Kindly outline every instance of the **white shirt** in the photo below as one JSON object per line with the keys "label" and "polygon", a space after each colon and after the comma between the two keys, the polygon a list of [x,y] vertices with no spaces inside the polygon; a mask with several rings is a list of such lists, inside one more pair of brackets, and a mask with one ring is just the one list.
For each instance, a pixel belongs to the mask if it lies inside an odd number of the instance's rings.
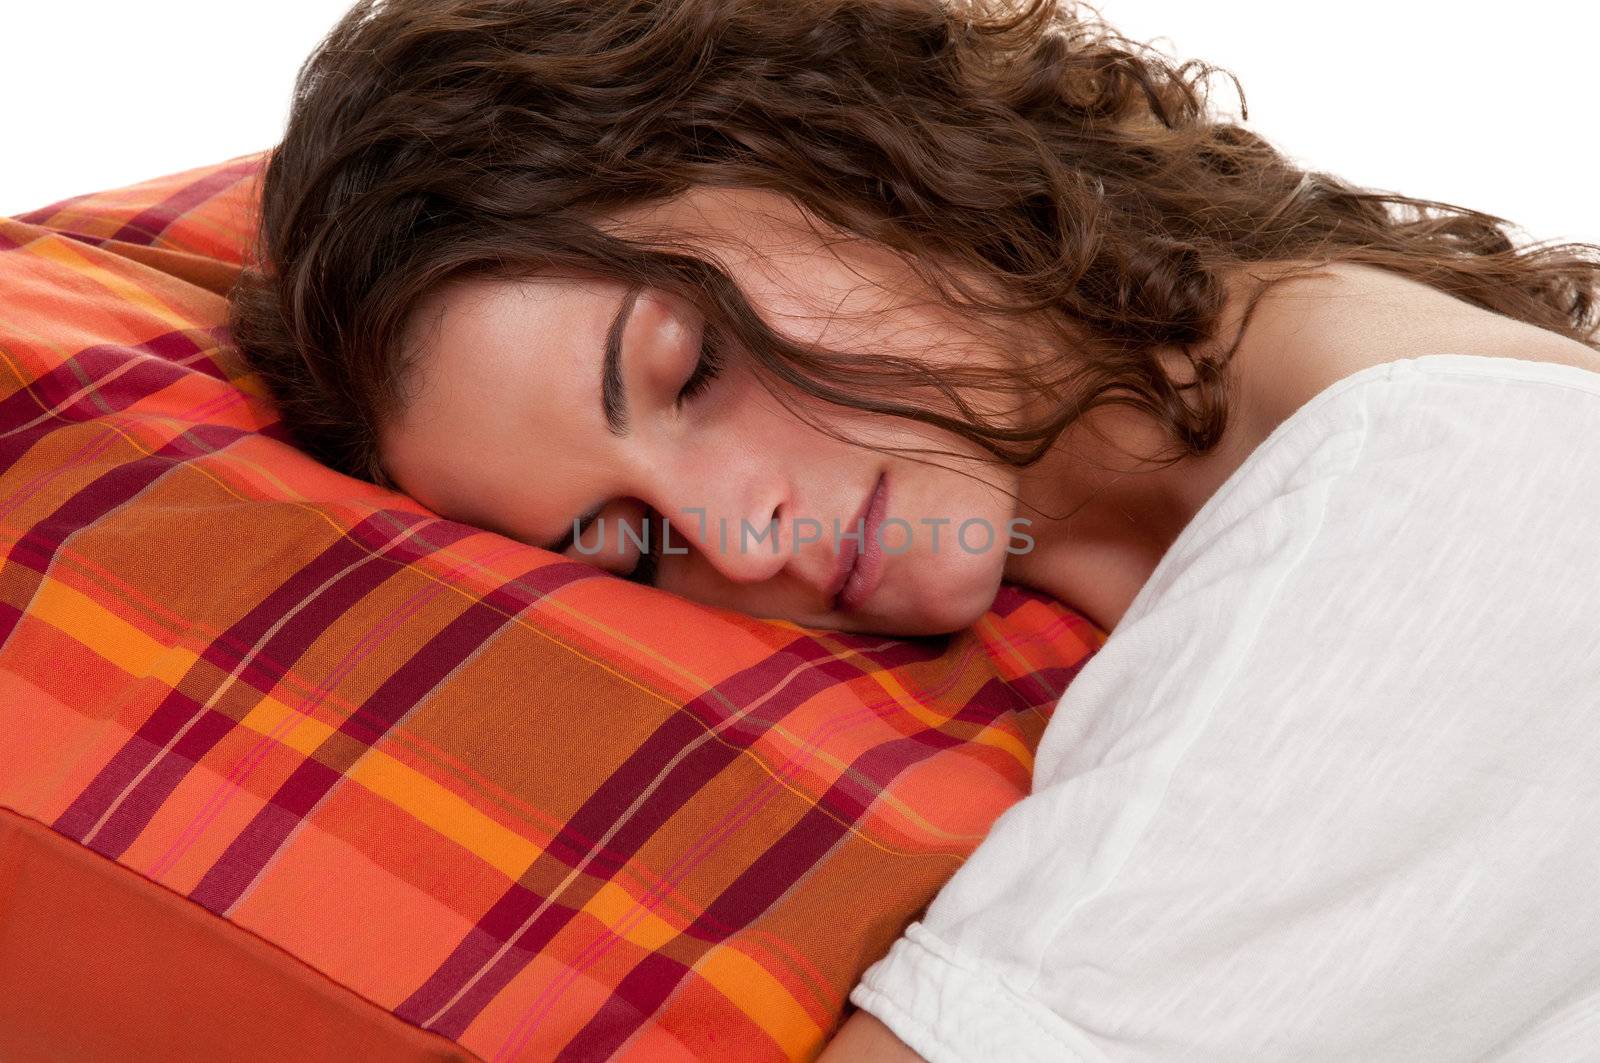
{"label": "white shirt", "polygon": [[1528,360],[1442,354],[1375,365],[1332,384],[1276,428],[1182,530],[1107,641],[1066,690],[1038,746],[1030,794],[1003,813],[973,854],[849,995],[931,1063],[1062,1061],[1600,1060],[1600,372]]}

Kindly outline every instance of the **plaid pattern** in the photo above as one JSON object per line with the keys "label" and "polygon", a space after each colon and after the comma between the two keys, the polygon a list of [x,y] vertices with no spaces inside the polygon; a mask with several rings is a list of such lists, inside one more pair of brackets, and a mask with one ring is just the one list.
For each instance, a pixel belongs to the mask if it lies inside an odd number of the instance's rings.
{"label": "plaid pattern", "polygon": [[1029,786],[1033,751],[1060,693],[1106,637],[1077,612],[1009,585],[975,628],[946,639],[897,640],[816,630],[710,609],[433,514],[408,498],[335,474],[288,445],[260,386],[226,342],[223,298],[248,246],[262,153],[55,205],[0,223],[0,802],[275,944],[402,1019],[451,1038],[484,1059],[809,1059],[847,1014],[847,993]]}

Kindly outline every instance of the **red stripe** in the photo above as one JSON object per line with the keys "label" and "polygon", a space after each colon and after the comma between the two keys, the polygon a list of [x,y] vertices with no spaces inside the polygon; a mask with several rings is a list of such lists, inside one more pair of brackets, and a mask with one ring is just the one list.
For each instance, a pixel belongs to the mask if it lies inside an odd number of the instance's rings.
{"label": "red stripe", "polygon": [[[931,755],[927,747],[946,748],[962,744],[964,737],[935,729],[887,742],[865,752],[785,835],[770,846],[683,931],[679,942],[653,951],[617,987],[611,999],[565,1048],[579,1058],[606,1058],[621,1047],[632,1033],[630,1027],[657,1013],[690,971],[684,965],[662,961],[663,956],[689,957],[733,937],[730,927],[751,927],[813,872],[903,769]],[[988,726],[1005,714],[1039,711],[1007,683],[985,683],[952,719],[968,719]],[[516,1053],[539,1020],[536,1012],[530,1011],[503,1048]],[[945,661],[953,681],[967,670],[965,663]],[[1047,695],[1052,701],[1060,695],[1058,690]],[[1020,779],[1017,787],[1026,788],[1026,779]],[[880,707],[868,706],[865,711],[876,712]]]}
{"label": "red stripe", "polygon": [[154,245],[162,233],[186,213],[193,210],[218,194],[231,188],[243,178],[255,174],[261,167],[261,160],[253,159],[210,171],[196,181],[173,192],[160,202],[145,209],[125,223],[111,238],[131,243]]}
{"label": "red stripe", "polygon": [[[672,714],[618,769],[605,779],[539,856],[576,868],[591,851],[582,839],[603,836],[664,767],[710,727],[719,727],[720,742],[703,742],[677,763],[600,851],[591,856],[579,885],[569,888],[569,904],[550,907],[497,962],[492,957],[546,899],[518,883],[511,886],[424,985],[396,1010],[396,1015],[422,1026],[466,984],[472,987],[428,1028],[458,1037],[493,996],[553,937],[603,880],[611,877],[706,784],[771,728],[819,692],[868,671],[940,657],[943,640],[890,641],[868,636],[832,636],[829,641],[848,644],[858,659],[842,659],[820,639],[804,636],[685,705],[687,712]],[[848,780],[825,798],[833,812],[852,822],[863,806],[859,799],[843,797],[848,787],[887,782],[863,776]],[[891,745],[924,748],[924,756],[957,740],[931,731]],[[870,772],[886,767],[867,760],[861,766]],[[790,675],[800,661],[814,665]],[[723,926],[724,933],[736,932],[743,924]],[[788,676],[776,691],[773,685]]]}
{"label": "red stripe", "polygon": [[[416,560],[475,531],[468,526],[397,511],[379,511],[360,523],[302,567],[208,645],[186,675],[53,825],[55,829],[112,858],[120,857],[137,838],[190,769],[238,724],[223,708],[229,702],[245,702],[234,710],[242,716],[262,694],[272,691],[328,626],[396,571]],[[237,691],[207,710],[200,707],[213,690],[238,668]],[[400,528],[417,532],[381,550]],[[317,587],[349,566],[356,566],[319,592]],[[291,618],[267,638],[266,633],[287,616]]]}
{"label": "red stripe", "polygon": [[[707,934],[703,927],[710,921],[747,927],[808,876],[848,832],[856,820],[844,821],[816,806],[808,809],[798,822],[750,865],[680,937],[691,938],[697,954],[724,940],[725,934]],[[683,946],[667,944],[644,955],[617,984],[605,1003],[563,1048],[563,1053],[579,1059],[609,1059],[643,1023],[655,1014],[691,969],[670,957]]]}
{"label": "red stripe", "polygon": [[47,228],[50,220],[67,209],[90,200],[105,193],[85,193],[63,199],[26,212],[13,215],[14,220],[28,224]]}
{"label": "red stripe", "polygon": [[[99,345],[87,348],[0,400],[0,427],[27,424],[43,413],[50,413],[49,419],[26,431],[11,430],[0,436],[0,476],[9,470],[38,439],[63,424],[80,423],[123,411],[183,379],[189,372],[198,372],[225,382],[228,378],[218,364],[203,353],[213,347],[199,342],[210,337],[206,330],[176,330],[137,345]],[[71,395],[88,387],[86,394],[68,401]]]}
{"label": "red stripe", "polygon": [[[132,500],[167,472],[194,459],[224,448],[248,433],[220,426],[199,424],[148,456],[116,466],[77,492],[52,513],[26,530],[9,552],[5,563],[20,567],[26,575],[15,577],[20,585],[12,592],[30,599],[66,539]],[[4,648],[15,628],[15,620],[0,619],[0,651]]]}
{"label": "red stripe", "polygon": [[190,894],[191,899],[224,916],[255,881],[300,822],[310,814],[364,751],[402,720],[464,662],[471,659],[520,609],[517,605],[532,588],[544,594],[575,579],[597,577],[600,571],[588,565],[544,565],[534,569],[468,607],[407,660],[340,728],[341,737],[334,736],[304,761],[236,838]]}
{"label": "red stripe", "polygon": [[[741,752],[741,742],[704,742],[675,766],[603,849],[594,854],[583,875],[568,887],[563,901],[551,904],[498,963],[493,959],[500,946],[514,935],[547,898],[518,882],[510,885],[429,979],[394,1011],[405,1020],[456,1039],[484,1007],[532,956],[540,952],[602,883],[616,872],[654,832]],[[706,731],[686,713],[672,713],[606,778],[553,838],[538,860],[558,860],[568,868],[579,865],[592,848],[583,839],[604,837],[639,794],[676,755]],[[772,691],[768,711],[781,716],[816,693],[814,669],[804,669],[774,692],[772,685],[791,670],[795,661],[833,656],[815,639],[804,635],[761,662],[736,674],[694,701],[716,700],[730,715],[746,709],[752,700]],[[468,984],[472,987],[430,1025],[429,1021]],[[532,867],[524,878],[542,877]]]}
{"label": "red stripe", "polygon": [[[609,1058],[631,1034],[629,1027],[656,1013],[690,970],[681,963],[661,962],[662,955],[686,956],[701,953],[733,936],[729,928],[742,929],[753,925],[813,872],[900,772],[938,751],[962,744],[966,739],[933,728],[880,744],[865,751],[788,831],[764,850],[679,934],[679,941],[651,951],[617,985],[608,1001],[564,1049],[576,1058]],[[985,683],[955,717],[992,722],[999,716],[1033,708],[1001,681]]]}

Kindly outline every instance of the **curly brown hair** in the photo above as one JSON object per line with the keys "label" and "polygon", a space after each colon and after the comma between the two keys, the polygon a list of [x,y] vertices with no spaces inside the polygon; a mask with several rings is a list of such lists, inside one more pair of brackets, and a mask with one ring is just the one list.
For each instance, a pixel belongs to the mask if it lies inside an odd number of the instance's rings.
{"label": "curly brown hair", "polygon": [[[229,298],[231,339],[271,391],[288,432],[313,456],[343,472],[392,487],[378,454],[378,428],[405,403],[408,315],[423,295],[448,280],[566,268],[669,290],[692,302],[767,375],[831,404],[942,426],[1013,466],[1034,463],[1074,420],[1099,404],[1124,403],[1156,419],[1182,459],[1220,441],[1230,405],[1227,363],[1240,342],[1213,356],[1230,270],[1260,262],[1361,262],[1409,276],[1465,301],[1596,347],[1600,246],[1575,243],[1514,247],[1505,219],[1444,203],[1370,190],[1297,166],[1258,135],[1211,113],[1207,62],[1175,62],[1112,31],[1092,8],[1052,0],[359,0],[300,68],[288,127],[261,174],[259,246]],[[668,198],[698,184],[778,191],[847,237],[873,241],[901,257],[950,306],[979,319],[1049,319],[1062,341],[1045,358],[1009,367],[932,367],[922,360],[799,346],[766,325],[721,267],[690,252],[624,240],[596,224],[604,210]],[[1033,422],[981,417],[967,390],[1050,398]],[[1152,352],[1165,346],[1189,356],[1194,379],[1175,385]],[[1256,288],[1238,330],[1241,337],[1256,302],[1273,280]]]}

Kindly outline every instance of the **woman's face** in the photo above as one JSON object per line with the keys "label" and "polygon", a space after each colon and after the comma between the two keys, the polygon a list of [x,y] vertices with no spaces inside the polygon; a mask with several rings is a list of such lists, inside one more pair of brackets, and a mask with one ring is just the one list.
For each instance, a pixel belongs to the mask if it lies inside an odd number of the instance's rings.
{"label": "woman's face", "polygon": [[[816,627],[899,635],[937,634],[969,625],[991,604],[1011,549],[1024,545],[1026,528],[1015,534],[1017,477],[953,434],[911,422],[832,407],[779,384],[771,395],[738,349],[701,362],[702,320],[693,306],[664,292],[592,277],[552,276],[512,281],[476,279],[441,288],[420,303],[407,325],[415,369],[406,409],[381,434],[384,467],[402,489],[436,512],[627,575],[639,566],[641,538],[656,549],[654,585],[700,602]],[[720,262],[769,325],[799,342],[818,341],[868,357],[881,350],[952,362],[995,357],[960,316],[930,300],[906,297],[912,275],[893,255],[860,241],[822,240],[792,200],[759,191],[698,189],[677,199],[615,214],[605,224],[617,235],[671,234]],[[971,460],[932,456],[943,468],[836,439],[795,415],[799,408],[863,445],[933,447]]]}

